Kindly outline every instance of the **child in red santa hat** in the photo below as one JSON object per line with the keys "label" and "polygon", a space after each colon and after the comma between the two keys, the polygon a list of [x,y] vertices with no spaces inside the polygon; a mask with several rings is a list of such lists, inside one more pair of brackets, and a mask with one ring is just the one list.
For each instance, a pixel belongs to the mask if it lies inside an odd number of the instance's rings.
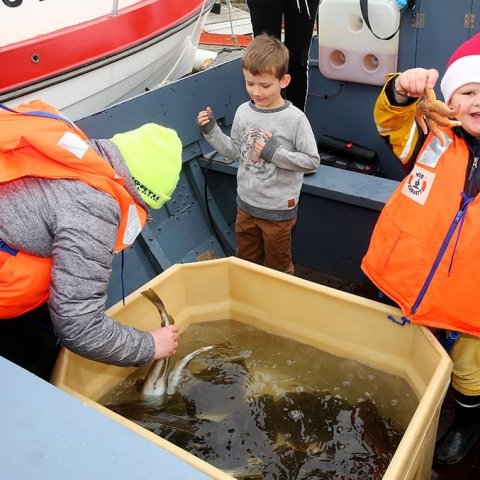
{"label": "child in red santa hat", "polygon": [[390,145],[394,153],[404,167],[407,175],[385,205],[375,227],[367,253],[362,262],[362,269],[385,294],[399,305],[404,315],[414,322],[434,328],[446,335],[460,333],[450,352],[453,363],[452,384],[455,402],[455,416],[452,426],[437,443],[434,460],[446,466],[460,462],[480,436],[480,298],[478,291],[480,271],[480,169],[477,162],[480,157],[480,34],[477,34],[457,48],[449,60],[440,87],[445,103],[457,112],[455,126],[439,126],[444,141],[421,127],[416,110],[417,104],[428,88],[435,88],[440,73],[435,69],[413,68],[389,77],[375,105],[374,117],[379,133]]}

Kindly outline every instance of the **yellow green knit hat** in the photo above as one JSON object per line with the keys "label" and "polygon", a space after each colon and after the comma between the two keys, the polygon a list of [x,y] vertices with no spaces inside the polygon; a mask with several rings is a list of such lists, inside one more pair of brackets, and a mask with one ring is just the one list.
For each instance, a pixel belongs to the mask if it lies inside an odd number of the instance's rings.
{"label": "yellow green knit hat", "polygon": [[146,204],[154,209],[159,209],[170,197],[177,185],[182,164],[182,144],[175,130],[151,123],[130,131],[114,135],[111,140],[118,148],[124,159],[131,174],[137,190]]}

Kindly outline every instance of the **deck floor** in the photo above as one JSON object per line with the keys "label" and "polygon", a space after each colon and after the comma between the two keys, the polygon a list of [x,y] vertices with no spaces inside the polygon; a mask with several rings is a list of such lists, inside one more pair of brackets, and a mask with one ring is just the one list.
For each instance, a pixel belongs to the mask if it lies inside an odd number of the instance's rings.
{"label": "deck floor", "polygon": [[[480,442],[477,442],[467,455],[464,461],[457,465],[451,466],[440,466],[434,465],[432,471],[431,480],[475,480],[480,478]],[[452,392],[453,391],[449,390],[442,408],[438,432],[438,436],[441,436],[448,428],[453,418],[454,404]]]}
{"label": "deck floor", "polygon": [[216,13],[210,12],[205,23],[204,31],[208,33],[228,34],[232,33],[238,35],[251,34],[253,30],[251,24],[249,12],[245,2],[240,1],[236,2],[231,2],[231,10],[226,4],[222,3],[221,6],[220,13]]}

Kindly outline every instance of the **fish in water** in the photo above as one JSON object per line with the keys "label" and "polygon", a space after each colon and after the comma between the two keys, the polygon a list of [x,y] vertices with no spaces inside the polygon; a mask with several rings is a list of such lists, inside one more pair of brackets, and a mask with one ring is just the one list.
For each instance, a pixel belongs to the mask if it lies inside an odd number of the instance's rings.
{"label": "fish in water", "polygon": [[144,400],[151,399],[157,399],[161,398],[165,395],[167,387],[167,376],[169,370],[170,358],[165,359],[155,360],[148,372],[143,383],[141,390],[141,395]]}
{"label": "fish in water", "polygon": [[214,348],[214,345],[202,347],[187,355],[175,365],[175,366],[169,374],[168,378],[167,387],[167,394],[172,395],[176,390],[181,379],[183,371],[193,358],[202,353],[210,350]]}
{"label": "fish in water", "polygon": [[[141,390],[141,394],[144,399],[155,399],[162,398],[166,392],[168,375],[171,358],[166,356],[166,358],[155,360],[149,370],[146,376]],[[141,294],[154,304],[160,314],[161,320],[161,327],[172,325],[175,323],[173,318],[168,313],[162,301],[153,289],[149,289],[141,292]]]}
{"label": "fish in water", "polygon": [[[381,415],[380,407],[370,398],[344,398],[323,388],[314,389],[300,383],[298,388],[276,388],[278,377],[290,387],[292,374],[297,373],[288,366],[283,367],[277,355],[270,362],[270,356],[263,357],[233,336],[235,342],[217,345],[177,371],[178,386],[173,394],[165,395],[160,404],[145,402],[133,405],[115,405],[110,408],[193,455],[228,473],[239,480],[253,480],[262,478],[323,479],[346,478],[360,480],[381,480],[401,440],[404,431],[401,425]],[[215,326],[215,338],[227,336]],[[130,382],[127,388],[135,388],[134,382]],[[197,341],[196,330],[191,340]],[[273,351],[280,350],[277,343]],[[278,375],[273,370],[278,368]]]}
{"label": "fish in water", "polygon": [[187,415],[183,412],[184,408],[179,412],[167,412],[159,410],[155,405],[137,403],[135,404],[129,403],[123,404],[108,404],[106,407],[118,414],[136,423],[146,429],[158,435],[162,434],[165,435],[165,431],[174,431],[187,436],[188,440],[194,436],[200,422],[209,421],[203,419],[199,420],[193,417]]}
{"label": "fish in water", "polygon": [[[182,376],[183,371],[191,360],[198,355],[215,347],[214,345],[202,347],[189,354],[176,364],[174,369],[170,372],[170,367],[171,357],[165,358],[154,361],[146,376],[141,389],[141,395],[143,400],[148,401],[162,401],[166,393],[171,396],[175,391]],[[141,294],[153,303],[159,312],[161,317],[161,327],[175,324],[173,317],[167,311],[162,301],[153,289],[149,289],[141,292]]]}
{"label": "fish in water", "polygon": [[166,395],[173,395],[177,389],[179,383],[182,378],[183,373],[188,364],[197,356],[216,347],[215,345],[201,347],[187,355],[178,362],[170,372],[162,368],[168,368],[169,364],[157,364],[158,360],[154,362],[146,376],[141,391],[142,398],[145,400],[152,400],[161,399]]}

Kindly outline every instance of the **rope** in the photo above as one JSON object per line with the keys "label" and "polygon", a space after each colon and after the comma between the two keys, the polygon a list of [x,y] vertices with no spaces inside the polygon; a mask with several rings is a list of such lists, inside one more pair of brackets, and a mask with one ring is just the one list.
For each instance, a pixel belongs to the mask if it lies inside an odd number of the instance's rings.
{"label": "rope", "polygon": [[229,18],[232,40],[234,44],[235,49],[239,49],[240,47],[238,42],[237,37],[234,32],[232,14],[232,8],[230,0],[226,0],[227,6],[228,6]]}
{"label": "rope", "polygon": [[[183,57],[187,49],[186,50],[186,46],[182,51],[181,55],[179,57],[175,63],[162,81],[159,85],[163,85],[168,83],[173,72]],[[199,24],[200,23],[204,12],[205,6],[208,0],[203,0],[202,7],[201,7],[199,15],[194,28],[192,34],[197,30]]]}

